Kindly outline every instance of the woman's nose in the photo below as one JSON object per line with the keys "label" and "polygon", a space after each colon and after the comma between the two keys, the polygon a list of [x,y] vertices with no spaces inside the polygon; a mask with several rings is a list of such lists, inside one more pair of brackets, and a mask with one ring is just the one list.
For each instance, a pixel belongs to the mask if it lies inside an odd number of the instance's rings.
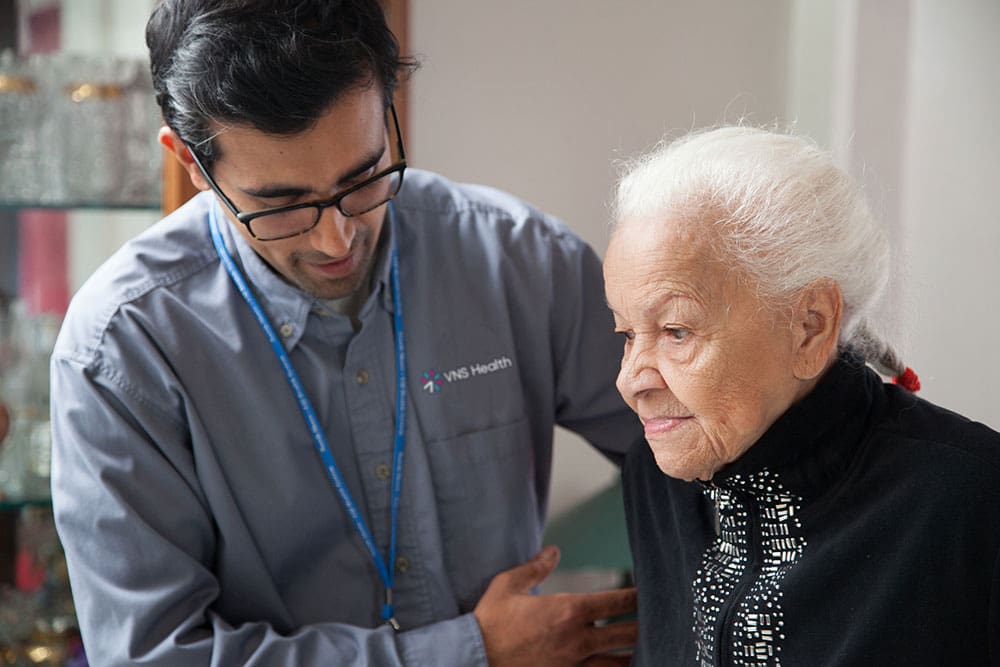
{"label": "woman's nose", "polygon": [[345,257],[350,251],[356,231],[356,223],[354,219],[346,216],[335,206],[331,206],[324,209],[318,223],[311,231],[310,235],[314,247],[333,258]]}
{"label": "woman's nose", "polygon": [[634,399],[649,391],[666,388],[666,383],[657,366],[655,352],[652,345],[643,344],[638,335],[625,350],[616,383],[618,389],[623,398],[627,401]]}

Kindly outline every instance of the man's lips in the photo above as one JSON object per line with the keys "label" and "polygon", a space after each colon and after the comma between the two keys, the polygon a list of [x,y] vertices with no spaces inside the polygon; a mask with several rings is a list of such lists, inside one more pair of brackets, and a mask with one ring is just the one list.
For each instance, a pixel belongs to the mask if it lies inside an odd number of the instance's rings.
{"label": "man's lips", "polygon": [[338,259],[325,262],[315,263],[310,263],[309,266],[317,272],[328,278],[340,278],[345,277],[353,273],[356,267],[356,253],[352,251],[350,254]]}
{"label": "man's lips", "polygon": [[679,427],[692,417],[646,417],[648,418],[640,418],[644,426],[646,436],[667,433]]}

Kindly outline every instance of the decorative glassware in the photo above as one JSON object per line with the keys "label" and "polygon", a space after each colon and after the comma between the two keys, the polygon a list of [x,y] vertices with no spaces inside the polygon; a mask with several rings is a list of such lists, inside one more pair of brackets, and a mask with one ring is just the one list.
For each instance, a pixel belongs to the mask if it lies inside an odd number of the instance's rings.
{"label": "decorative glassware", "polygon": [[36,195],[34,178],[36,174],[34,159],[39,149],[39,142],[37,121],[40,112],[41,96],[36,80],[24,62],[15,57],[13,51],[5,50],[0,55],[0,200],[19,201],[29,201]]}
{"label": "decorative glassware", "polygon": [[22,205],[40,204],[48,206],[154,205],[159,201],[161,153],[156,136],[161,120],[154,98],[147,60],[102,54],[92,55],[61,53],[17,57],[8,50],[0,55],[0,202]]}

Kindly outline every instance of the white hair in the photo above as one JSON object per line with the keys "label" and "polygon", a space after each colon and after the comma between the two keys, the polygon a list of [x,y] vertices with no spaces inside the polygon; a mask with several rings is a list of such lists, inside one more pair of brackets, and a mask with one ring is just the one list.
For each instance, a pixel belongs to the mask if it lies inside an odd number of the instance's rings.
{"label": "white hair", "polygon": [[613,213],[615,224],[632,219],[677,219],[711,229],[721,257],[754,279],[762,296],[776,305],[787,302],[819,279],[837,282],[844,300],[839,337],[841,348],[854,348],[882,372],[897,376],[905,368],[888,345],[877,340],[869,323],[889,280],[890,258],[887,233],[871,214],[860,186],[809,138],[744,126],[729,126],[695,132],[671,142],[663,141],[649,153],[627,164],[617,187]]}

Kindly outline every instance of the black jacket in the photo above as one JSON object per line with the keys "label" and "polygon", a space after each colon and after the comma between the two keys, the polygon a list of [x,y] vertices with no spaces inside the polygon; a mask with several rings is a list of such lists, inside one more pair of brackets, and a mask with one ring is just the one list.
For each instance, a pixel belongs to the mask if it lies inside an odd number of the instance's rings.
{"label": "black jacket", "polygon": [[724,468],[708,483],[678,481],[661,473],[647,445],[640,443],[627,456],[624,473],[626,511],[639,595],[640,638],[633,665],[665,665],[1000,665],[1000,434],[885,383],[856,359],[843,357],[829,370],[811,394],[789,409],[742,458]]}

